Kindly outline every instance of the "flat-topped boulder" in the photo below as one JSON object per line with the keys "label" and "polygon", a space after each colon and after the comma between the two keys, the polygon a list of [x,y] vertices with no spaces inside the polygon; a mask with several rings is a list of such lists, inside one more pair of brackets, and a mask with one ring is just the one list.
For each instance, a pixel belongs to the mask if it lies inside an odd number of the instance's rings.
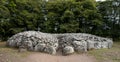
{"label": "flat-topped boulder", "polygon": [[54,34],[44,33],[36,31],[24,31],[26,32],[22,32],[12,36],[12,37],[8,39],[7,44],[7,46],[11,47],[15,47],[18,48],[22,46],[25,50],[26,47],[26,50],[35,51],[43,52],[51,54],[56,54],[59,49],[60,49],[63,54],[68,55],[75,52],[87,52],[89,50],[96,49],[107,48],[111,48],[113,43],[112,39],[108,38],[101,37],[89,34],[83,33],[70,33],[58,34]]}

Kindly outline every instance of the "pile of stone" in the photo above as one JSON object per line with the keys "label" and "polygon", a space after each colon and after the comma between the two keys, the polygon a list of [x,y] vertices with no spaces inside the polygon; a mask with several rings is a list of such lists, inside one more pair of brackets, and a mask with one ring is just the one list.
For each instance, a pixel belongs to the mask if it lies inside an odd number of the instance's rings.
{"label": "pile of stone", "polygon": [[72,54],[73,52],[74,54],[74,51],[79,53],[80,52],[87,52],[89,50],[96,49],[107,48],[111,48],[113,43],[112,39],[100,37],[94,35],[82,33],[67,33],[63,34],[52,34],[58,38],[59,45],[59,49],[60,48],[63,50],[64,54],[70,54],[70,50]]}
{"label": "pile of stone", "polygon": [[16,47],[22,50],[25,49],[32,51],[38,51],[47,53],[52,54],[56,54],[56,51],[58,47],[58,39],[50,34],[38,32],[36,31],[24,31],[26,32],[22,32],[15,35],[8,39],[7,44],[7,46],[12,47]]}
{"label": "pile of stone", "polygon": [[112,39],[106,38],[101,37],[89,34],[81,33],[73,33],[57,34],[51,34],[39,32],[33,31],[25,31],[27,32],[22,32],[15,35],[8,39],[7,44],[7,46],[14,47],[18,47],[18,48],[23,50],[24,49],[32,51],[38,51],[47,53],[52,54],[56,54],[56,53],[59,49],[64,55],[68,55],[73,53],[76,52],[87,52],[89,50],[96,49],[107,48],[111,48],[113,43]]}

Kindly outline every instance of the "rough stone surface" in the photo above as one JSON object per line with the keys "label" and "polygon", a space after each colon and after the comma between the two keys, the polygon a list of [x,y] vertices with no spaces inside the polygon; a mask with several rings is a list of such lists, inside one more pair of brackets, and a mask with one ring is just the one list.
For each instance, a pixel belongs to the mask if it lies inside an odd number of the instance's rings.
{"label": "rough stone surface", "polygon": [[76,52],[87,52],[87,42],[83,40],[79,41],[74,41],[73,44],[74,48]]}
{"label": "rough stone surface", "polygon": [[24,31],[26,32],[22,32],[15,35],[8,39],[7,44],[7,46],[12,47],[18,47],[18,48],[22,46],[23,47],[27,49],[27,50],[34,51],[47,52],[45,53],[55,54],[58,47],[58,39],[50,34],[38,32],[36,31]]}
{"label": "rough stone surface", "polygon": [[18,52],[26,52],[27,51],[25,47],[24,49],[24,46],[20,46]]}
{"label": "rough stone surface", "polygon": [[65,46],[63,49],[63,53],[64,55],[68,55],[74,53],[74,48],[70,46]]}
{"label": "rough stone surface", "polygon": [[44,33],[36,31],[24,31],[26,32],[22,32],[15,35],[8,39],[7,44],[7,46],[12,47],[16,47],[20,48],[21,47],[28,50],[32,51],[36,51],[43,52],[51,54],[56,54],[57,50],[60,49],[63,51],[60,51],[64,53],[62,54],[70,54],[74,52],[74,51],[77,52],[87,52],[89,50],[96,49],[107,48],[111,48],[113,43],[112,39],[101,37],[89,34],[81,33],[70,33],[58,34],[54,34]]}
{"label": "rough stone surface", "polygon": [[113,43],[112,39],[106,38],[101,37],[89,34],[81,33],[67,33],[63,34],[52,34],[55,35],[57,37],[61,48],[62,47],[63,47],[67,45],[72,45],[75,49],[76,47],[82,45],[80,46],[84,46],[84,49],[82,49],[86,51],[88,48],[88,50],[95,49],[107,48],[111,48]]}
{"label": "rough stone surface", "polygon": [[94,42],[91,40],[87,40],[87,48],[88,50],[95,49],[95,48],[94,45],[95,47],[95,42]]}

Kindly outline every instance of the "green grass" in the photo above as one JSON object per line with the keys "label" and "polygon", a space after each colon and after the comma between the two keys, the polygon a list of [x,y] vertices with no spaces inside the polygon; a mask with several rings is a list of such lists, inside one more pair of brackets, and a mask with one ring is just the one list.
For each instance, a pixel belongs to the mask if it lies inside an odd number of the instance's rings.
{"label": "green grass", "polygon": [[23,53],[18,52],[18,49],[6,47],[6,42],[0,42],[0,53],[5,54],[6,54],[16,57],[25,57],[31,53],[27,51],[28,52],[21,52]]}
{"label": "green grass", "polygon": [[114,42],[113,47],[109,49],[106,49],[94,50],[88,52],[89,54],[94,56],[98,61],[99,62],[120,62],[120,41],[118,42]]}
{"label": "green grass", "polygon": [[[27,56],[30,54],[30,52],[22,52],[22,53],[18,52],[18,49],[15,49],[15,48],[9,48],[9,47],[6,47],[6,42],[0,42],[0,62],[14,62],[14,61],[16,62],[18,60]],[[15,61],[16,60],[16,61]]]}

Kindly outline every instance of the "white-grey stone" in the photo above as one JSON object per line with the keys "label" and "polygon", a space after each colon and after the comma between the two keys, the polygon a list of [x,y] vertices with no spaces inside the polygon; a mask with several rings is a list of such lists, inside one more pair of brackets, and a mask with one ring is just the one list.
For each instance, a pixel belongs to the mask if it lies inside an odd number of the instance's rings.
{"label": "white-grey stone", "polygon": [[[58,39],[52,35],[47,33],[43,33],[35,31],[24,31],[26,32],[22,32],[12,36],[12,37],[8,39],[7,44],[7,46],[12,47],[17,47],[24,46],[27,50],[34,51],[38,51],[45,52],[44,49],[48,46],[55,48],[54,50],[57,50],[58,48]],[[47,51],[47,53],[55,54],[55,52]],[[52,48],[47,48],[50,50],[52,50]]]}
{"label": "white-grey stone", "polygon": [[47,53],[52,54],[56,54],[56,49],[55,48],[51,46],[47,46],[46,48],[45,46],[44,52]]}
{"label": "white-grey stone", "polygon": [[82,45],[82,42],[78,41],[73,41],[73,45],[75,48]]}
{"label": "white-grey stone", "polygon": [[107,40],[108,42],[108,48],[111,48],[113,44],[113,41],[109,39]]}
{"label": "white-grey stone", "polygon": [[67,46],[63,48],[63,53],[64,55],[68,55],[74,53],[74,48],[70,46]]}
{"label": "white-grey stone", "polygon": [[88,40],[87,41],[87,48],[88,50],[95,49],[94,44],[96,43],[94,41]]}
{"label": "white-grey stone", "polygon": [[113,43],[112,39],[101,37],[89,34],[83,33],[70,33],[58,34],[54,34],[44,33],[36,31],[26,31],[24,32],[19,33],[15,35],[14,35],[7,40],[7,46],[12,47],[18,47],[18,48],[22,46],[24,46],[25,49],[32,51],[38,51],[47,53],[52,54],[56,54],[56,53],[58,49],[62,49],[61,53],[62,51],[65,54],[70,54],[74,52],[75,49],[75,52],[86,52],[88,50],[96,49],[107,48],[111,48],[113,44]]}
{"label": "white-grey stone", "polygon": [[98,42],[100,41],[94,43],[94,49],[101,49],[102,47],[102,42]]}
{"label": "white-grey stone", "polygon": [[74,48],[76,52],[87,52],[87,42],[83,40],[79,40],[81,41],[74,41],[73,44]]}
{"label": "white-grey stone", "polygon": [[24,46],[20,46],[18,52],[26,52],[27,50]]}
{"label": "white-grey stone", "polygon": [[46,44],[42,43],[44,44],[38,44],[34,47],[34,51],[38,51],[43,52],[46,46]]}

